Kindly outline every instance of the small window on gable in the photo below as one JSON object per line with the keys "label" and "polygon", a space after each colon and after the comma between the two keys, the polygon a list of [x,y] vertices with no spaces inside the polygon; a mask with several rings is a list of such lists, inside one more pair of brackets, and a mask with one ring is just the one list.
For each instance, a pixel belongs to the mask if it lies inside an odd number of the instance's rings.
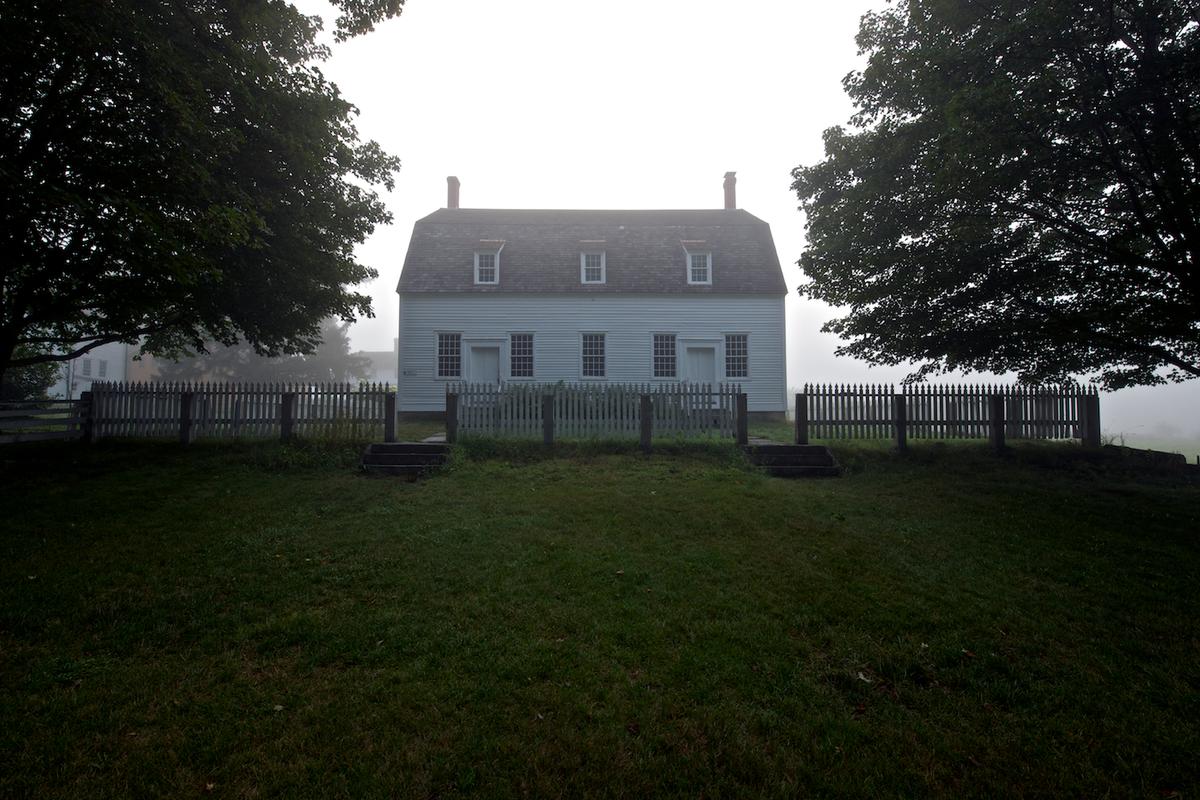
{"label": "small window on gable", "polygon": [[711,284],[712,280],[711,271],[711,253],[707,252],[688,252],[688,284]]}
{"label": "small window on gable", "polygon": [[497,284],[499,269],[499,251],[476,251],[475,256],[475,284]]}
{"label": "small window on gable", "polygon": [[581,281],[585,284],[602,284],[606,282],[606,258],[604,250],[599,252],[587,252],[581,253]]}

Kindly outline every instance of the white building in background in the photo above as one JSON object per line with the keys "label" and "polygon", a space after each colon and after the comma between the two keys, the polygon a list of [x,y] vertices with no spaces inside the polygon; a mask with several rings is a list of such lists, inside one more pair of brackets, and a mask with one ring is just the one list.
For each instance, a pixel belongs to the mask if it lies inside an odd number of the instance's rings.
{"label": "white building in background", "polygon": [[96,348],[83,355],[62,364],[58,381],[46,392],[51,398],[62,399],[78,399],[82,392],[90,390],[93,382],[102,381],[125,381],[127,377],[131,353],[131,346],[123,343],[109,343]]}
{"label": "white building in background", "polygon": [[443,412],[447,384],[460,381],[500,384],[520,382],[741,383],[751,414],[782,417],[787,406],[784,302],[787,288],[768,223],[736,207],[734,174],[726,174],[724,209],[698,210],[506,210],[458,208],[458,178],[449,178],[448,206],[416,222],[399,282],[398,411],[413,414]]}

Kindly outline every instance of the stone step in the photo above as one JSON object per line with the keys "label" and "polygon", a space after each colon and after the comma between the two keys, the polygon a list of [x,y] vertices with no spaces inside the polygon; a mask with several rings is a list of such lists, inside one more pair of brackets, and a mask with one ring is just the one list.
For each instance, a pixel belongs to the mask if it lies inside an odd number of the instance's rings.
{"label": "stone step", "polygon": [[393,443],[373,443],[369,445],[367,452],[373,454],[420,453],[426,453],[445,454],[448,450],[448,445],[440,443],[410,442],[397,442]]}
{"label": "stone step", "polygon": [[836,466],[836,462],[832,455],[826,451],[821,453],[805,454],[793,454],[755,453],[751,454],[752,463],[762,466]]}
{"label": "stone step", "polygon": [[769,475],[784,478],[839,477],[842,471],[839,466],[833,465],[831,466],[769,466],[765,468]]}
{"label": "stone step", "polygon": [[426,474],[435,469],[437,465],[423,464],[368,464],[364,463],[361,468],[364,472],[381,475],[396,476],[418,477]]}
{"label": "stone step", "polygon": [[437,466],[445,463],[446,457],[444,453],[424,452],[367,452],[362,457],[362,465],[400,465],[407,464],[430,465]]}
{"label": "stone step", "polygon": [[826,446],[818,445],[772,444],[761,444],[759,445],[752,445],[747,448],[751,454],[760,454],[776,456],[785,454],[800,455],[829,454],[829,450]]}

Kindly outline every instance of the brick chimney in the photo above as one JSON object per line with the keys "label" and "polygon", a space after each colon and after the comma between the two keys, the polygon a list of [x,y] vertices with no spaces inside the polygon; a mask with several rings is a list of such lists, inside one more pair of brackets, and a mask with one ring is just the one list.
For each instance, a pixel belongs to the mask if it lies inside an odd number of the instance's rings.
{"label": "brick chimney", "polygon": [[460,182],[458,178],[450,175],[447,179],[447,208],[452,209],[459,209],[459,198]]}
{"label": "brick chimney", "polygon": [[737,208],[736,201],[736,181],[735,172],[730,171],[724,174],[724,195],[725,201],[724,208],[728,210],[733,210]]}

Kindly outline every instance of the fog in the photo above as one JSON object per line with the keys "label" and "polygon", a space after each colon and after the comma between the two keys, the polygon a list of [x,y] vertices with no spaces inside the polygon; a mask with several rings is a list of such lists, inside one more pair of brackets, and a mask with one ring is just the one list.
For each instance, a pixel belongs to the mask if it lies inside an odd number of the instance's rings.
{"label": "fog", "polygon": [[[333,46],[334,56],[321,68],[360,109],[359,130],[404,161],[395,191],[386,197],[395,223],[376,232],[359,253],[380,275],[364,289],[374,298],[375,316],[352,327],[353,346],[367,350],[390,349],[397,325],[396,283],[414,221],[445,204],[445,177],[454,174],[462,180],[462,207],[521,208],[720,208],[724,172],[737,171],[738,205],[771,224],[789,286],[801,283],[796,263],[804,247],[803,217],[789,188],[791,168],[821,159],[823,129],[846,122],[852,111],[840,80],[863,62],[853,42],[861,13],[884,4],[849,0],[840,3],[743,0],[735,4],[695,0],[616,0],[603,4],[550,0],[410,0],[404,14],[362,38]],[[1128,390],[1103,396],[1102,417],[1106,435],[1144,446],[1169,446],[1200,454],[1200,380],[1189,384]],[[789,382],[898,382],[909,369],[872,367],[834,354],[838,339],[818,330],[836,311],[792,294],[787,301]],[[298,0],[300,9],[323,16],[329,29],[336,14],[323,0]]]}

